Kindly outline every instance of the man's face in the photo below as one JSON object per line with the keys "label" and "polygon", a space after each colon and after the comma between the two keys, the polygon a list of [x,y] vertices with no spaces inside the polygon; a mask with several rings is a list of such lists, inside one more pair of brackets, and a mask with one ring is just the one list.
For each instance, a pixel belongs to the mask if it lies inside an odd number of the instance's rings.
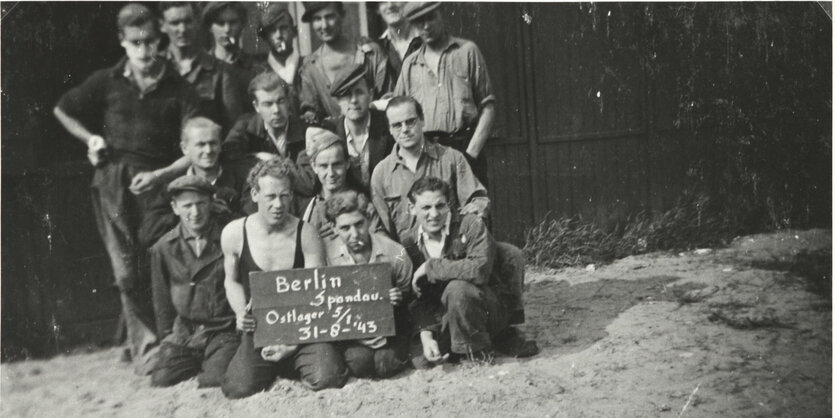
{"label": "man's face", "polygon": [[121,45],[124,49],[130,65],[135,69],[141,72],[147,72],[154,63],[157,57],[158,49],[160,38],[152,22],[148,22],[141,26],[125,26],[121,34]]}
{"label": "man's face", "polygon": [[187,133],[186,142],[181,143],[181,148],[185,156],[188,157],[192,165],[205,170],[211,169],[217,166],[221,144],[219,132],[213,129],[203,128],[191,128]]}
{"label": "man's face", "polygon": [[218,13],[216,18],[209,27],[216,44],[226,48],[239,43],[240,37],[243,27],[241,18],[234,8],[227,7]]}
{"label": "man's face", "polygon": [[412,24],[419,29],[420,37],[428,44],[432,44],[443,39],[445,32],[444,22],[439,11],[437,9],[428,14],[412,21]]}
{"label": "man's face", "polygon": [[412,103],[404,103],[399,106],[390,107],[386,110],[386,114],[389,121],[389,126],[390,132],[399,146],[404,149],[409,150],[419,150],[422,145],[424,140],[423,131],[423,122],[418,116],[415,108]]}
{"label": "man's face", "polygon": [[324,189],[330,192],[337,192],[345,188],[347,172],[347,163],[343,149],[337,145],[333,145],[318,153],[313,164],[313,169]]}
{"label": "man's face", "polygon": [[278,225],[284,223],[287,218],[290,214],[293,196],[290,180],[284,179],[280,179],[267,175],[258,179],[258,189],[253,188],[251,192],[252,199],[256,203],[258,208],[257,213],[264,220],[267,225]]}
{"label": "man's face", "polygon": [[336,98],[342,113],[348,120],[356,121],[360,121],[367,117],[369,113],[369,107],[372,99],[367,81],[362,79],[351,87],[347,95]]}
{"label": "man's face", "polygon": [[179,217],[182,224],[190,231],[199,234],[205,231],[209,223],[210,217],[210,206],[211,198],[208,194],[191,191],[183,191],[172,198],[171,204],[173,212]]}
{"label": "man's face", "polygon": [[272,52],[277,55],[289,55],[293,50],[293,41],[295,37],[295,29],[290,25],[284,22],[281,22],[275,26],[269,34],[268,38]]}
{"label": "man's face", "polygon": [[402,8],[405,2],[380,2],[378,5],[378,12],[381,17],[385,23],[389,26],[397,24],[403,21],[404,17],[402,13]]}
{"label": "man's face", "polygon": [[267,124],[273,128],[279,129],[286,126],[289,116],[289,104],[283,88],[278,88],[272,91],[256,90],[253,105],[257,112]]}
{"label": "man's face", "polygon": [[163,33],[167,35],[172,45],[179,48],[186,48],[195,44],[195,35],[196,35],[194,14],[192,6],[179,6],[166,9],[163,14],[163,20],[161,28]]}
{"label": "man's face", "polygon": [[444,229],[446,220],[450,212],[447,197],[440,191],[425,191],[415,196],[415,202],[410,204],[410,212],[416,218],[416,222],[421,226],[426,233],[431,234],[435,234],[439,233]]}
{"label": "man's face", "polygon": [[341,214],[335,220],[334,225],[334,229],[336,233],[353,253],[358,253],[366,249],[370,244],[370,238],[368,220],[364,214],[358,210],[353,212]]}
{"label": "man's face", "polygon": [[327,43],[339,38],[341,35],[343,18],[335,6],[331,5],[313,14],[311,21],[312,28],[320,40]]}

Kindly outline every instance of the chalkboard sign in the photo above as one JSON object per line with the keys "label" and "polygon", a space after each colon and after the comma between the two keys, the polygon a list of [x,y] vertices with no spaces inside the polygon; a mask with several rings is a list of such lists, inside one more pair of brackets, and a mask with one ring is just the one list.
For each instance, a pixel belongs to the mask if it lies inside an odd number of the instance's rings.
{"label": "chalkboard sign", "polygon": [[278,344],[304,344],[327,341],[365,339],[380,336],[391,336],[395,334],[393,311],[388,292],[393,287],[391,279],[391,267],[387,262],[374,264],[338,266],[265,272],[251,272],[249,277],[252,300],[252,313],[256,320],[254,342],[256,347]]}

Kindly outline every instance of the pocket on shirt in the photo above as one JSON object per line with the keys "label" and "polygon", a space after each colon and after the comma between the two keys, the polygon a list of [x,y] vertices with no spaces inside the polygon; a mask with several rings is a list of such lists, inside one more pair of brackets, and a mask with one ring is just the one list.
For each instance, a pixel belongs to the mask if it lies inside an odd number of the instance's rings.
{"label": "pocket on shirt", "polygon": [[453,71],[453,99],[462,112],[464,120],[468,121],[477,116],[478,116],[478,108],[474,100],[472,86],[468,74],[458,71]]}
{"label": "pocket on shirt", "polygon": [[409,214],[406,205],[402,196],[396,195],[398,196],[385,196],[384,199],[388,210],[389,216],[396,233],[399,233],[409,228]]}

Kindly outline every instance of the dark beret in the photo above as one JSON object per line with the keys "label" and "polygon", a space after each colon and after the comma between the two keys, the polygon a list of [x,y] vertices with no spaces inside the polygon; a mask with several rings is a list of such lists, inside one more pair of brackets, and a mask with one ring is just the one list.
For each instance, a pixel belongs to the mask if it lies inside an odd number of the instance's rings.
{"label": "dark beret", "polygon": [[335,6],[340,14],[344,14],[344,7],[342,2],[313,2],[310,1],[301,3],[304,5],[305,11],[302,16],[301,21],[305,23],[311,23],[312,15],[321,10],[329,6]]}
{"label": "dark beret", "polygon": [[242,3],[236,2],[218,2],[208,1],[205,5],[202,11],[201,18],[202,23],[207,26],[212,24],[216,18],[218,13],[227,7],[231,7],[238,12],[242,21],[246,21],[246,10]]}
{"label": "dark beret", "polygon": [[286,7],[272,2],[263,12],[260,17],[258,31],[258,35],[263,37],[269,35],[265,32],[276,26],[280,23],[284,22],[293,28],[294,24],[293,19]]}
{"label": "dark beret", "polygon": [[365,66],[361,64],[353,63],[339,72],[335,77],[331,85],[330,91],[330,95],[334,97],[340,97],[349,93],[352,86],[361,80],[366,76],[366,70]]}
{"label": "dark beret", "polygon": [[406,19],[410,22],[428,14],[437,9],[441,6],[441,2],[408,2],[403,8],[403,14]]}
{"label": "dark beret", "polygon": [[167,188],[168,195],[173,198],[180,193],[186,191],[192,191],[200,193],[204,193],[211,196],[215,193],[215,187],[205,179],[201,177],[193,175],[184,175],[172,181]]}

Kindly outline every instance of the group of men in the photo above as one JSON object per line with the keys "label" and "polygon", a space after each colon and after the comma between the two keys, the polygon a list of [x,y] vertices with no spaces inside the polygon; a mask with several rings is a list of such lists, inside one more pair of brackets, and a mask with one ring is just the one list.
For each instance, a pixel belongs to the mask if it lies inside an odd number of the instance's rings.
{"label": "group of men", "polygon": [[[91,188],[96,221],[119,287],[128,348],[125,353],[140,374],[150,374],[153,386],[168,386],[196,376],[200,387],[220,387],[228,398],[242,398],[269,388],[277,376],[297,377],[313,390],[343,386],[349,376],[385,378],[408,366],[427,367],[442,361],[491,361],[496,351],[519,358],[536,354],[539,348],[510,325],[523,322],[524,259],[517,247],[494,241],[486,222],[489,218],[483,150],[493,122],[495,100],[484,60],[475,43],[449,35],[444,26],[441,3],[379,3],[378,11],[388,28],[379,40],[354,40],[343,33],[344,6],[338,2],[306,2],[302,18],[323,43],[312,55],[300,57],[293,44],[298,30],[288,9],[270,3],[259,15],[258,35],[271,47],[266,57],[253,57],[240,48],[240,35],[247,18],[246,7],[235,2],[210,2],[200,10],[192,3],[162,2],[157,13],[138,3],[127,4],[117,15],[118,36],[126,56],[113,67],[98,71],[62,97],[53,112],[65,128],[87,146],[89,161],[96,167]],[[395,310],[396,336],[362,340],[254,347],[253,334],[258,324],[250,311],[250,272],[389,262],[394,286],[387,295]],[[201,45],[201,27],[212,35],[212,46]],[[168,47],[159,50],[164,33]]]}

